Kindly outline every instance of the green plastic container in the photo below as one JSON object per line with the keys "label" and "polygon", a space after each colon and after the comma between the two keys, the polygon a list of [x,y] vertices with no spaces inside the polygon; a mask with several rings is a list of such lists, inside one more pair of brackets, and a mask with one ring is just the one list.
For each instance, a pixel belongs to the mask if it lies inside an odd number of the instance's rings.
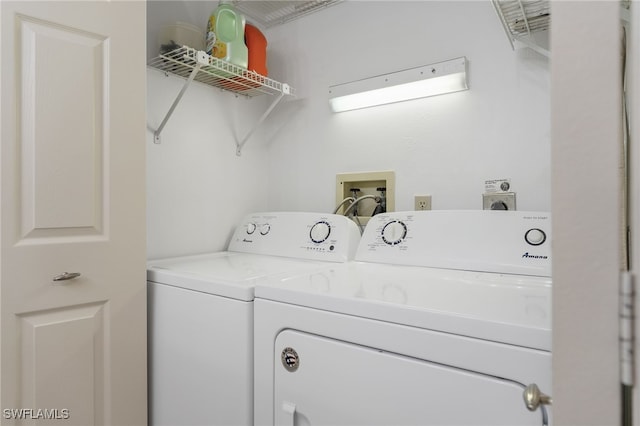
{"label": "green plastic container", "polygon": [[224,60],[240,67],[247,68],[248,64],[248,50],[244,39],[245,27],[246,21],[244,15],[236,11],[231,5],[221,2],[211,15],[208,22],[207,31],[207,35],[206,52],[213,56]]}

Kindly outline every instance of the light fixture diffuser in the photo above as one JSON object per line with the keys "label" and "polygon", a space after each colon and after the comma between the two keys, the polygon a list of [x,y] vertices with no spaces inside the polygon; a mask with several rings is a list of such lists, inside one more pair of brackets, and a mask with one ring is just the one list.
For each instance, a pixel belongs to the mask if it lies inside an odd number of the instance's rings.
{"label": "light fixture diffuser", "polygon": [[331,107],[334,112],[339,112],[397,102],[460,91],[468,89],[466,74],[467,61],[465,57],[450,60],[373,77],[329,87],[329,98]]}

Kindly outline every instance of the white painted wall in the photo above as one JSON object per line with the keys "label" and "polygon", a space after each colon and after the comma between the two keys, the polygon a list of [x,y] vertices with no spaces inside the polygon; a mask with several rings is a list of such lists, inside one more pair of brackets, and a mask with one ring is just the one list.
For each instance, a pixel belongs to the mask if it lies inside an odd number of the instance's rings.
{"label": "white painted wall", "polygon": [[[269,207],[275,209],[332,211],[335,204],[335,173],[377,170],[396,170],[396,210],[412,209],[414,194],[432,194],[434,209],[482,209],[481,197],[486,179],[511,178],[519,210],[550,210],[549,135],[549,82],[548,59],[530,50],[512,51],[490,1],[349,1],[269,31],[269,66],[273,73],[289,82],[300,91],[299,101],[272,123],[282,128],[270,145]],[[453,58],[465,55],[469,61],[469,91],[454,94],[339,114],[330,113],[327,86]]]}
{"label": "white painted wall", "polygon": [[150,259],[211,251],[223,250],[240,217],[249,212],[266,209],[268,196],[267,173],[268,155],[259,133],[250,139],[242,156],[236,156],[235,140],[248,132],[247,125],[257,113],[255,109],[263,104],[263,100],[251,101],[196,82],[190,86],[161,134],[161,144],[154,144],[152,129],[156,129],[184,84],[184,80],[173,76],[167,77],[157,69],[147,69],[147,120],[149,129],[147,135],[147,251]]}
{"label": "white painted wall", "polygon": [[[223,249],[238,215],[254,210],[332,211],[335,206],[335,177],[336,173],[394,169],[396,173],[396,210],[413,209],[413,194],[432,194],[434,209],[479,209],[485,179],[510,178],[520,210],[550,210],[549,81],[549,60],[528,49],[513,52],[490,1],[349,1],[266,31],[268,42],[268,65],[271,78],[291,84],[299,92],[296,98],[281,104],[246,147],[242,157],[235,157],[233,131],[255,120],[271,101],[267,98],[246,101],[205,87],[190,88],[164,131],[162,146],[153,145],[150,132],[148,141],[149,257],[156,257]],[[470,91],[335,115],[329,111],[327,86],[461,56],[468,57]],[[213,10],[217,2],[184,2],[149,1],[149,49],[156,49],[157,26],[171,18],[200,25],[207,5]],[[182,81],[148,70],[149,123],[157,126],[179,89]],[[236,121],[229,124],[229,113]]]}

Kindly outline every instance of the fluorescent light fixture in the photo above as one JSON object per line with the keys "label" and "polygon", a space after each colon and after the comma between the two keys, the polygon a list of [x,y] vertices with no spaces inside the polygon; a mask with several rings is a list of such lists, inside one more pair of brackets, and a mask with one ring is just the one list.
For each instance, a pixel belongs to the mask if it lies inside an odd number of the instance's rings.
{"label": "fluorescent light fixture", "polygon": [[335,112],[339,112],[397,102],[460,91],[468,89],[466,74],[467,61],[465,57],[455,59],[364,79],[328,87],[331,108]]}

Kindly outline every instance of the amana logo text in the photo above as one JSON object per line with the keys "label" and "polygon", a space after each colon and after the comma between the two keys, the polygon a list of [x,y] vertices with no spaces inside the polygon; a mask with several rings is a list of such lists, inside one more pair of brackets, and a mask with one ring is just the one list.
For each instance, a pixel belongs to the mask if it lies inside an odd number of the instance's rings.
{"label": "amana logo text", "polygon": [[522,258],[541,259],[548,259],[548,256],[544,255],[533,255],[528,253],[530,252],[525,252],[522,256]]}

